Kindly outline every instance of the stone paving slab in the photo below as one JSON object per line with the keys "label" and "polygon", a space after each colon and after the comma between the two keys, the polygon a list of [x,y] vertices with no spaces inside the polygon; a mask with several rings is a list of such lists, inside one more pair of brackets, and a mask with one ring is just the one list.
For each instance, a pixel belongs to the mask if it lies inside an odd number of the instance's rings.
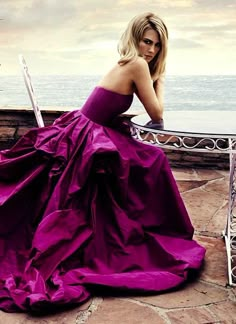
{"label": "stone paving slab", "polygon": [[173,173],[177,181],[178,186],[185,203],[195,229],[195,239],[206,248],[206,255],[203,268],[198,277],[174,291],[148,296],[110,297],[96,296],[83,305],[60,313],[43,316],[33,316],[29,314],[8,314],[0,311],[0,324],[29,324],[33,323],[42,324],[158,324],[200,324],[215,323],[236,324],[236,288],[227,286],[227,261],[224,241],[222,235],[226,222],[228,198],[228,172],[219,170],[193,169],[173,169]]}
{"label": "stone paving slab", "polygon": [[0,324],[76,324],[76,320],[80,313],[88,310],[92,300],[91,300],[78,307],[62,312],[60,312],[60,309],[58,313],[38,316],[25,313],[7,313],[0,311]]}
{"label": "stone paving slab", "polygon": [[202,245],[206,248],[206,253],[204,263],[203,271],[200,272],[200,277],[199,279],[212,284],[216,284],[218,286],[226,287],[227,283],[227,261],[225,245],[224,240],[220,237],[217,238],[213,237],[199,236],[195,236],[195,239]]}
{"label": "stone paving slab", "polygon": [[211,305],[208,308],[215,316],[219,322],[224,323],[236,323],[236,303],[235,301],[233,302],[228,301],[220,303]]}
{"label": "stone paving slab", "polygon": [[202,180],[208,180],[206,181],[217,179],[226,177],[228,175],[227,171],[216,170],[212,169],[193,169],[189,168],[189,169],[172,168],[173,173],[175,178],[177,182],[181,180],[193,181]]}
{"label": "stone paving slab", "polygon": [[207,308],[203,308],[197,309],[191,308],[193,309],[184,309],[172,311],[168,312],[167,314],[169,321],[169,323],[178,324],[188,323],[189,324],[196,324],[217,323],[223,323],[216,320],[216,316],[208,311]]}
{"label": "stone paving slab", "polygon": [[133,297],[132,299],[141,301],[143,303],[161,308],[166,310],[173,309],[188,308],[202,306],[213,303],[217,303],[225,301],[228,299],[228,291],[219,287],[212,285],[206,282],[197,281],[192,283],[187,284],[175,291],[161,294],[153,296],[141,297]]}
{"label": "stone paving slab", "polygon": [[192,172],[188,171],[186,174],[174,170],[174,175],[176,179],[182,196],[185,202],[186,207],[190,215],[195,231],[204,235],[215,236],[221,236],[221,235],[226,223],[228,198],[228,173],[224,171],[206,170],[193,170]]}
{"label": "stone paving slab", "polygon": [[[225,197],[221,197],[218,193],[210,191],[211,192],[207,192],[201,188],[198,188],[182,193],[182,196],[185,202],[185,205],[191,218],[192,223],[194,227],[196,232],[206,232],[209,225],[212,220],[213,216],[221,210],[225,205]],[[226,221],[226,215],[225,220],[221,225],[216,234],[220,235],[224,228]],[[201,216],[204,215],[204,217]]]}
{"label": "stone paving slab", "polygon": [[127,299],[105,298],[102,304],[100,305],[95,313],[93,313],[86,323],[89,324],[122,324],[120,323],[129,324],[140,324],[153,323],[164,324],[166,323],[159,313],[150,307],[140,303],[136,303]]}

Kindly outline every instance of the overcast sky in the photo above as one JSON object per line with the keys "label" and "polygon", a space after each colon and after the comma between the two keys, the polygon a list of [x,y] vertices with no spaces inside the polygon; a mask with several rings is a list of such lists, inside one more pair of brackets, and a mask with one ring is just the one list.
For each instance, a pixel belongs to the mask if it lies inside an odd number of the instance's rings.
{"label": "overcast sky", "polygon": [[117,45],[118,41],[129,20],[137,14],[148,11],[153,11],[161,16],[169,29],[169,50],[167,64],[167,74],[236,74],[236,0],[83,0],[0,0],[0,24],[0,75],[19,74],[18,54],[23,54],[33,74],[103,74],[118,60]]}

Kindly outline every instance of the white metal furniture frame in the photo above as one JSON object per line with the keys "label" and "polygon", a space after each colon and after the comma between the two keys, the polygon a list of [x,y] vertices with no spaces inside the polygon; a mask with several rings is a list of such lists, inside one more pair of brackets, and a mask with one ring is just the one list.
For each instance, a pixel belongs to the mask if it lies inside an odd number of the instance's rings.
{"label": "white metal furniture frame", "polygon": [[23,75],[25,84],[27,89],[28,94],[32,105],[35,116],[38,126],[39,127],[44,127],[44,123],[36,98],[34,90],[31,79],[26,62],[23,56],[23,55],[20,54],[19,57],[19,61]]}
{"label": "white metal furniture frame", "polygon": [[166,112],[166,116],[164,122],[164,128],[159,130],[150,128],[145,125],[150,118],[146,114],[137,116],[131,119],[131,125],[132,135],[137,139],[145,143],[168,149],[185,151],[218,153],[223,154],[229,154],[230,171],[229,172],[229,192],[228,213],[225,228],[223,232],[227,255],[228,283],[231,286],[236,286],[236,111],[204,112],[198,111],[194,112],[184,111]]}

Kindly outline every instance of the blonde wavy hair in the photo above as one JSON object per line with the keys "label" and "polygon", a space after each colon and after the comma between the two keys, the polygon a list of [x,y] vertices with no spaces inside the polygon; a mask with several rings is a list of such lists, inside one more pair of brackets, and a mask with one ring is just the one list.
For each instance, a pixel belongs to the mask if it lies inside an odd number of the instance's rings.
{"label": "blonde wavy hair", "polygon": [[120,55],[120,60],[117,62],[122,65],[123,65],[135,59],[139,56],[138,48],[139,46],[139,42],[141,41],[146,30],[151,29],[155,30],[158,34],[160,38],[161,46],[159,53],[155,57],[149,64],[150,73],[154,81],[158,79],[165,71],[166,63],[167,49],[168,35],[168,31],[166,26],[160,17],[150,12],[149,12],[136,16],[130,21],[118,44],[118,51]]}

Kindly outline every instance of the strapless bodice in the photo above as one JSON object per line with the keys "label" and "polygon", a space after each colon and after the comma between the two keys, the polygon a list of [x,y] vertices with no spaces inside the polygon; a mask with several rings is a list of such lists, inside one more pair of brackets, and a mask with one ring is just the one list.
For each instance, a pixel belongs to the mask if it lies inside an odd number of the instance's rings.
{"label": "strapless bodice", "polygon": [[108,125],[114,118],[120,114],[125,112],[130,106],[133,100],[133,94],[128,94],[128,95],[117,93],[111,90],[109,90],[99,86],[96,86],[92,92],[81,109],[81,112],[87,117],[93,121],[99,124],[104,125]]}

